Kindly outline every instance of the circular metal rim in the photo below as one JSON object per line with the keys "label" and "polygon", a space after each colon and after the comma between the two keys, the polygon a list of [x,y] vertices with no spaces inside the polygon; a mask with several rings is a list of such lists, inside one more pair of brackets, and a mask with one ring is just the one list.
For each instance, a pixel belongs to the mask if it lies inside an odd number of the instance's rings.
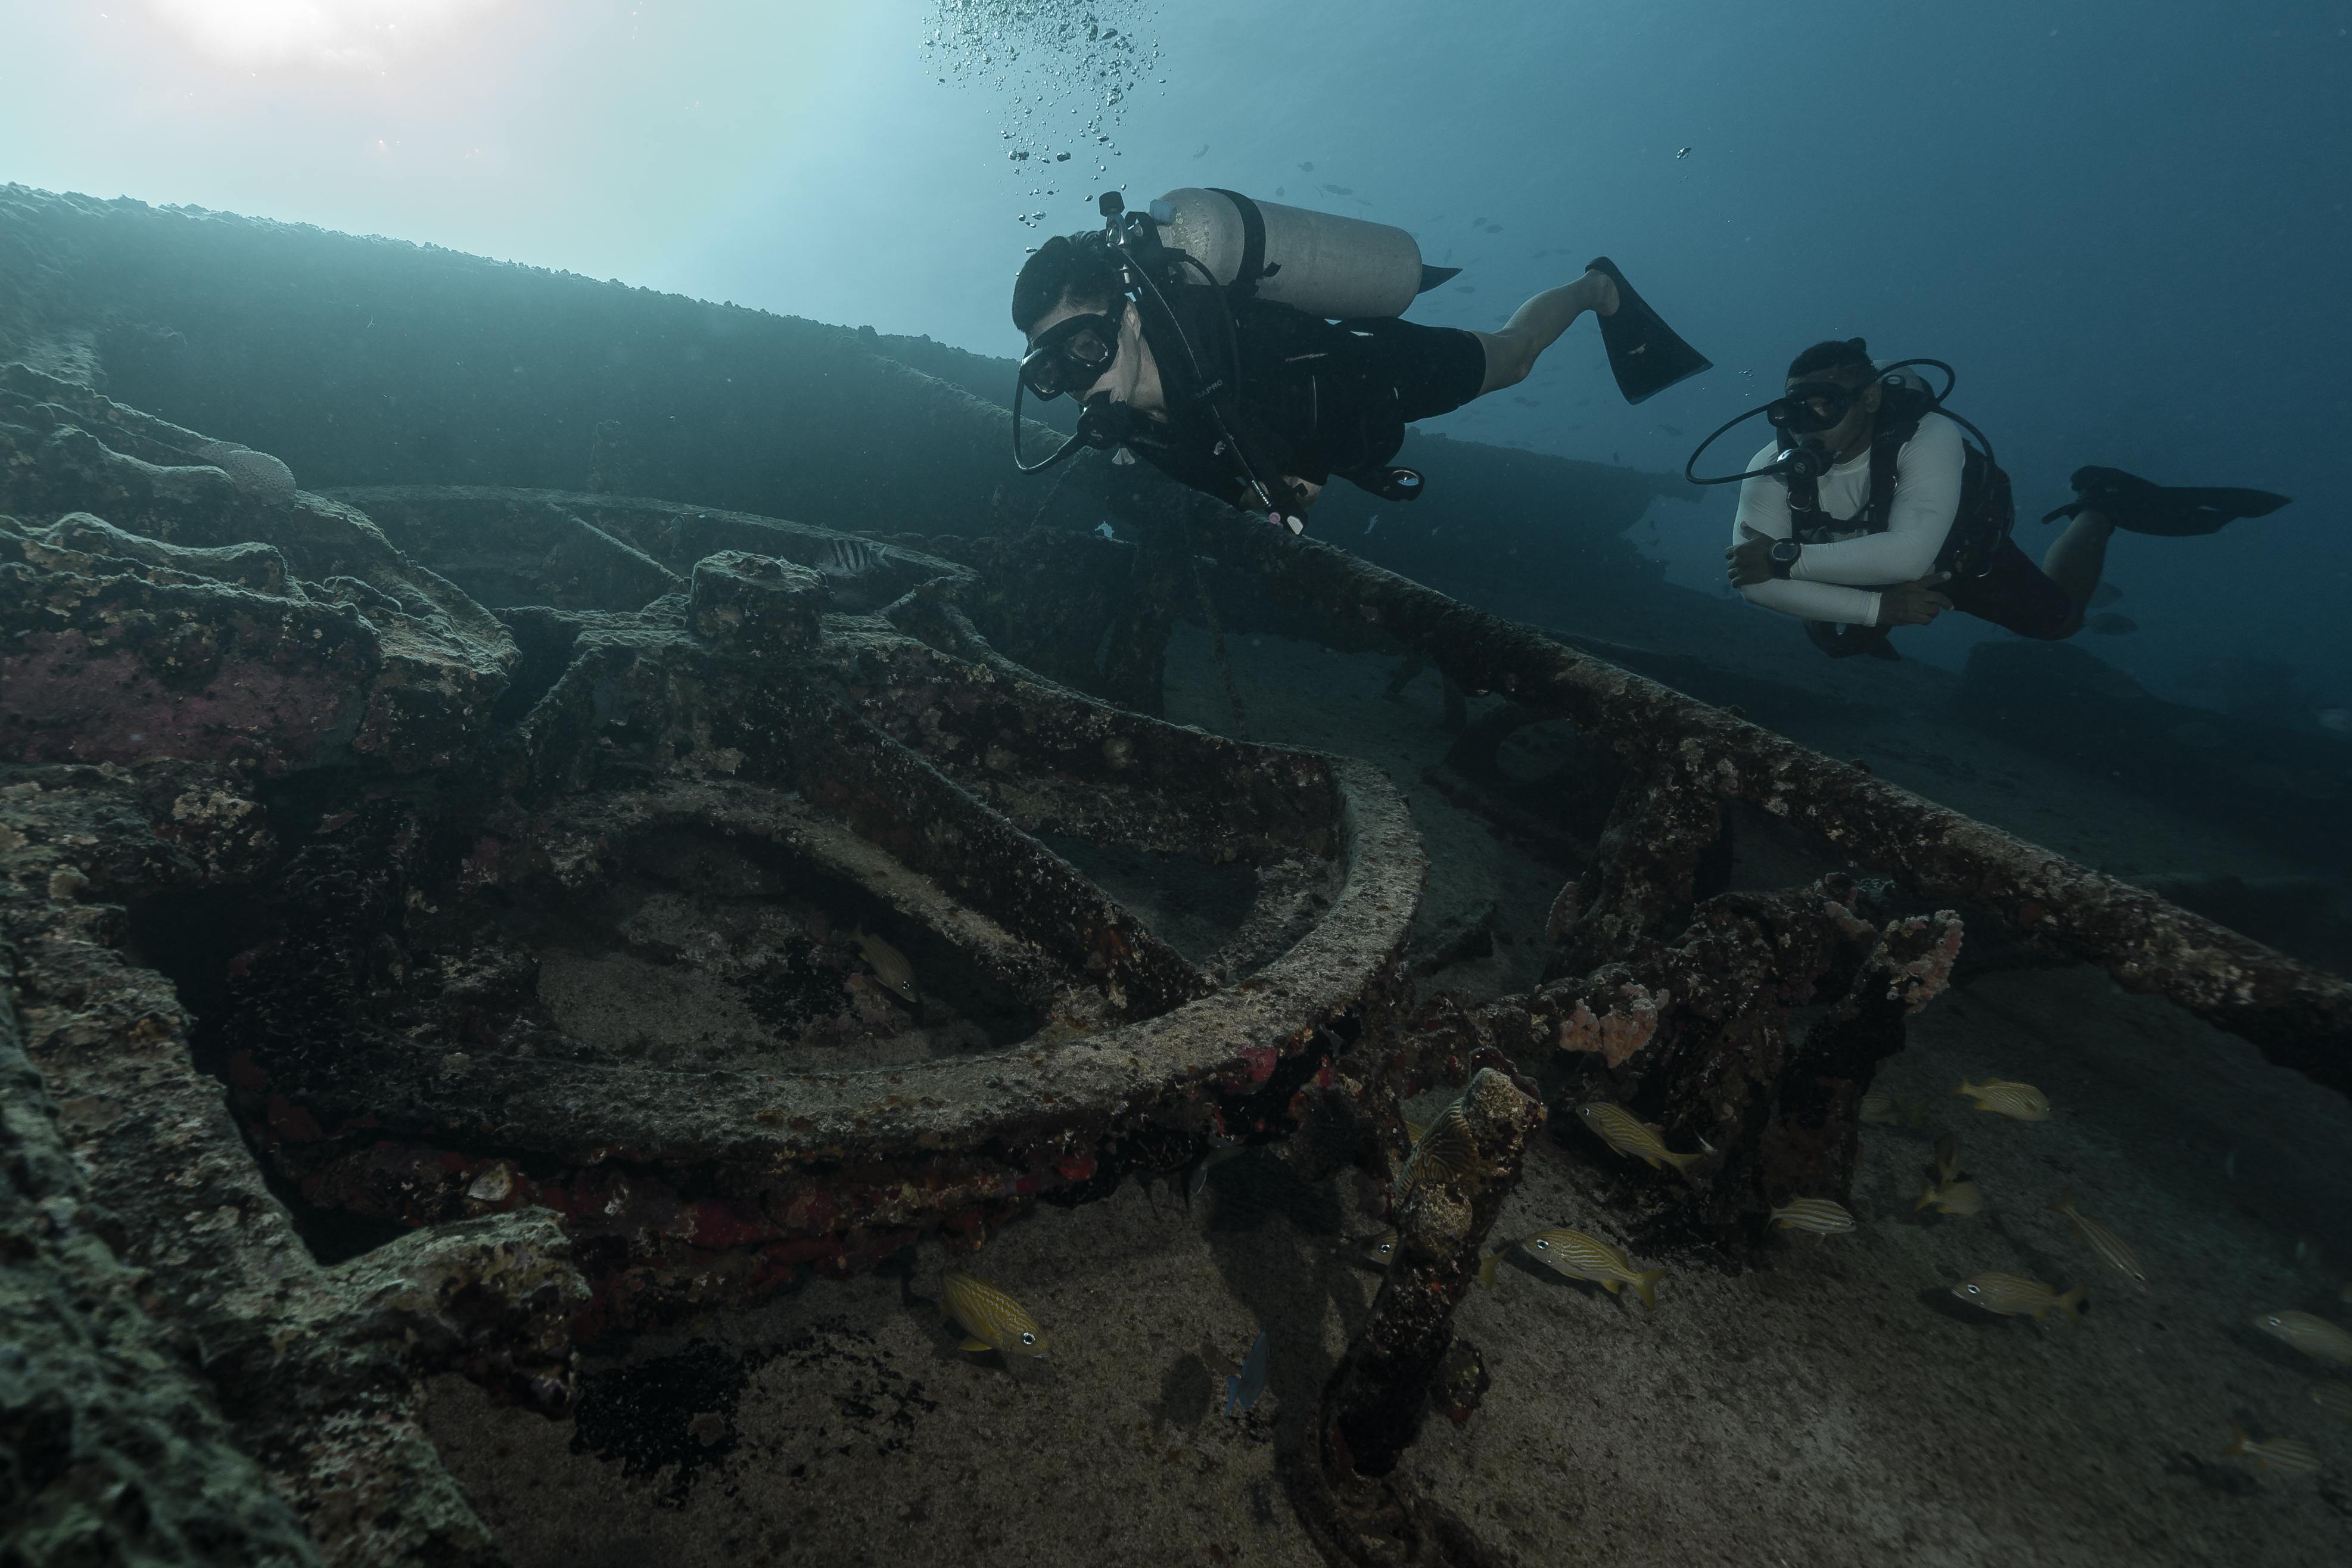
{"label": "circular metal rim", "polygon": [[[1040,1047],[1030,1042],[982,1055],[816,1073],[605,1069],[534,1058],[476,1058],[451,1089],[498,1101],[504,1110],[480,1142],[599,1163],[610,1159],[776,1169],[806,1163],[953,1153],[1013,1137],[1024,1142],[1121,1119],[1208,1086],[1255,1087],[1400,962],[1427,868],[1404,799],[1379,769],[1349,759],[1324,758],[1339,787],[1345,877],[1331,905],[1292,948],[1244,979],[1152,1017]],[[436,1048],[409,1045],[420,1073],[439,1068]]]}

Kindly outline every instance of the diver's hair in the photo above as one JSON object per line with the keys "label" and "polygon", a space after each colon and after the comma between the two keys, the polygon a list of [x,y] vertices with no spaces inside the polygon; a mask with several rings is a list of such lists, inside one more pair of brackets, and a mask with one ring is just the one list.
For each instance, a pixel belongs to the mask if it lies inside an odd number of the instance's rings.
{"label": "diver's hair", "polygon": [[1025,334],[1034,323],[1066,300],[1076,305],[1108,307],[1123,295],[1121,267],[1110,255],[1108,237],[1098,230],[1073,236],[1055,236],[1027,259],[1017,277],[1012,302],[1013,325]]}
{"label": "diver's hair", "polygon": [[[1787,379],[1794,381],[1823,372],[1840,373],[1858,368],[1866,373],[1874,368],[1864,338],[1856,337],[1843,341],[1832,340],[1817,342],[1801,353],[1789,365]],[[1840,374],[1838,380],[1850,379]]]}

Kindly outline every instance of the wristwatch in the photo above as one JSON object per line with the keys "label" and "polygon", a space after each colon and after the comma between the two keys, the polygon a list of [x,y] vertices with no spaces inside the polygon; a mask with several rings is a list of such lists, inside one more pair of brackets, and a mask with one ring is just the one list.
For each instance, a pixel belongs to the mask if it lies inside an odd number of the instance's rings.
{"label": "wristwatch", "polygon": [[1802,544],[1792,538],[1774,542],[1768,552],[1771,576],[1777,579],[1788,580],[1801,553]]}

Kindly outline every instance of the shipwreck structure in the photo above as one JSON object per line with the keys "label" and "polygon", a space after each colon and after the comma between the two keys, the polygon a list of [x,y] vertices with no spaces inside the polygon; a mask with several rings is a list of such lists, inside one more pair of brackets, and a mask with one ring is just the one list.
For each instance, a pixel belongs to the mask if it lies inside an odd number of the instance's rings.
{"label": "shipwreck structure", "polygon": [[[2156,897],[1969,820],[1538,630],[1503,621],[1327,544],[1276,532],[1101,462],[1054,490],[1004,477],[1005,412],[848,332],[390,244],[9,189],[0,206],[0,837],[9,1262],[0,1391],[28,1539],[216,1562],[495,1563],[501,1555],[418,1431],[419,1379],[449,1369],[554,1417],[573,1400],[577,1348],[606,1330],[754,1301],[797,1269],[856,1273],[930,1234],[969,1249],[1030,1203],[1076,1204],[1239,1143],[1271,1145],[1301,1174],[1365,1172],[1399,1258],[1290,1467],[1300,1516],[1335,1561],[1479,1561],[1475,1538],[1391,1479],[1450,1347],[1449,1323],[1528,1137],[1575,1103],[1609,1100],[1709,1156],[1692,1179],[1633,1180],[1621,1218],[1654,1243],[1738,1252],[1777,1202],[1846,1190],[1861,1093],[1974,944],[2091,964],[2239,1034],[2318,1082],[2352,1089],[2352,987]],[[1496,822],[1584,857],[1553,909],[1545,984],[1501,999],[1417,995],[1407,953],[1425,865],[1398,787],[1367,764],[1173,726],[1156,715],[1170,627],[1245,581],[1257,612],[1429,661],[1483,708],[1450,762],[1466,792],[1514,727],[1564,718],[1580,743],[1538,809],[1495,798]],[[1727,825],[1742,814],[1801,835],[1845,868],[1801,888],[1729,891]],[[1402,1098],[1459,1083],[1459,1158],[1410,1184]],[[1179,878],[1191,919],[1158,931],[1123,892],[1139,865]]]}

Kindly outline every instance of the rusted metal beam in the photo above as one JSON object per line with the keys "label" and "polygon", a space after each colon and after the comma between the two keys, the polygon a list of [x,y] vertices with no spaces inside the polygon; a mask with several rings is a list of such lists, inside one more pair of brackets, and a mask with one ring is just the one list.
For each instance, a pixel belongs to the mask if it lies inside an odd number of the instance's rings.
{"label": "rusted metal beam", "polygon": [[269,847],[267,815],[233,771],[166,762],[139,769],[51,767],[6,770],[0,805],[12,847],[0,892],[0,935],[17,1026],[91,1201],[112,1215],[121,1263],[143,1274],[139,1305],[166,1322],[212,1389],[236,1444],[257,1461],[270,1491],[310,1528],[330,1564],[498,1564],[505,1555],[445,1470],[421,1426],[424,1378],[446,1369],[464,1372],[504,1400],[562,1415],[574,1396],[571,1320],[587,1298],[555,1217],[541,1209],[416,1233],[336,1268],[317,1265],[262,1176],[215,1079],[192,1058],[192,1021],[167,980],[124,960],[124,902],[246,876]]}
{"label": "rusted metal beam", "polygon": [[[1416,1013],[1403,1057],[1413,1063],[1464,1059],[1485,1048],[1532,1068],[1546,1058],[1567,1069],[1569,1097],[1556,1111],[1585,1100],[1611,1100],[1660,1129],[1675,1153],[1705,1152],[1685,1173],[1647,1170],[1580,1126],[1560,1134],[1572,1150],[1626,1182],[1619,1219],[1660,1244],[1693,1239],[1743,1247],[1758,1238],[1767,1208],[1795,1194],[1844,1198],[1851,1179],[1853,1114],[1876,1061],[1903,1048],[1905,1019],[1948,984],[1961,931],[1950,914],[1895,919],[1882,931],[1858,916],[1853,881],[1835,875],[1808,889],[1722,894],[1699,902],[1687,929],[1671,943],[1648,942],[1636,956],[1475,1006],[1441,994]],[[1830,996],[1840,1000],[1792,1047],[1791,1013]]]}
{"label": "rusted metal beam", "polygon": [[2055,955],[2100,966],[2126,988],[2156,994],[2251,1041],[2270,1059],[2337,1089],[2352,1090],[2352,983],[2299,962],[2144,890],[1936,804],[1664,686],[1561,645],[1537,630],[1478,610],[1312,539],[1292,536],[1240,512],[1201,512],[1205,547],[1222,560],[1250,563],[1279,586],[1318,600],[1334,614],[1370,623],[1430,658],[1464,686],[1566,718],[1615,747],[1650,788],[1675,792],[1692,803],[1740,800],[1823,839],[1855,864],[1895,877],[1920,897],[1965,903],[1995,914],[2021,941]]}
{"label": "rusted metal beam", "polygon": [[[1302,1521],[1328,1559],[1342,1563],[1428,1563],[1469,1566],[1491,1557],[1462,1521],[1396,1477],[1397,1466],[1427,1418],[1433,1384],[1456,1342],[1453,1324],[1459,1301],[1479,1274],[1481,1255],[1506,1198],[1517,1185],[1526,1142],[1546,1118],[1539,1092],[1492,1052],[1484,1052],[1461,1098],[1424,1139],[1424,1153],[1400,1179],[1407,1185],[1396,1203],[1396,1252],[1370,1313],[1309,1413],[1305,1440],[1288,1463],[1289,1489]],[[1450,1165],[1433,1173],[1432,1140],[1444,1141],[1452,1120],[1469,1146],[1452,1152]]]}

